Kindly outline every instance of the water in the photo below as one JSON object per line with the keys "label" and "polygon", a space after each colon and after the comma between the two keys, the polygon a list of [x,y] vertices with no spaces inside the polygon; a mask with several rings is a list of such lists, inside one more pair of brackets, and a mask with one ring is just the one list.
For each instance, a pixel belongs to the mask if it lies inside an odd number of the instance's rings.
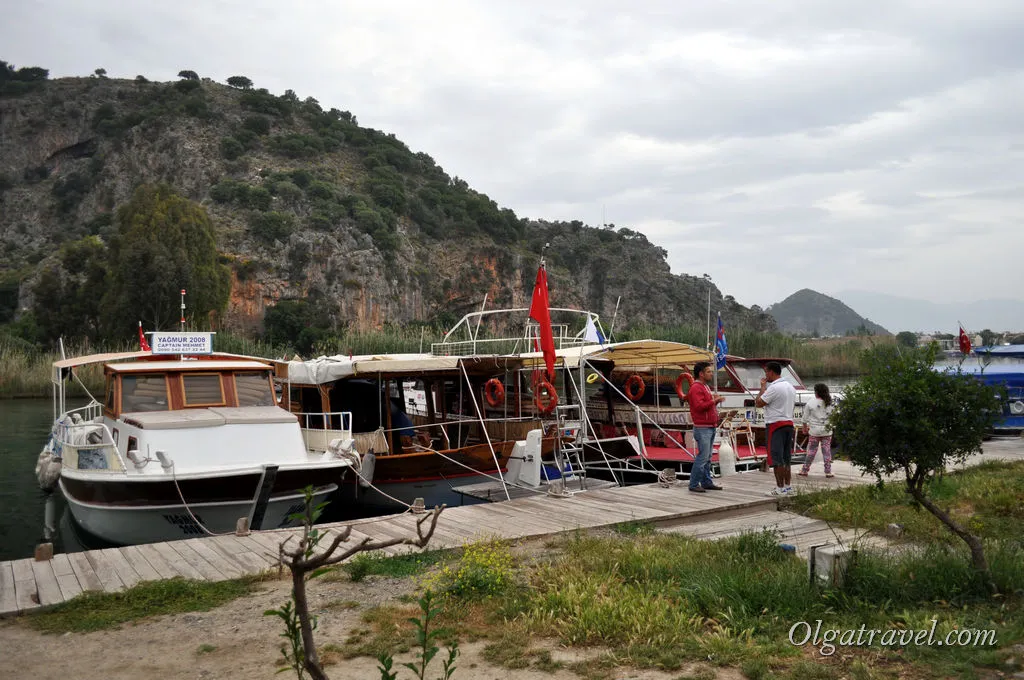
{"label": "water", "polygon": [[[42,537],[45,495],[39,488],[34,471],[38,455],[46,441],[52,424],[52,402],[47,399],[22,399],[18,400],[0,400],[0,561],[31,556]],[[58,493],[58,513],[62,513],[64,504]]]}

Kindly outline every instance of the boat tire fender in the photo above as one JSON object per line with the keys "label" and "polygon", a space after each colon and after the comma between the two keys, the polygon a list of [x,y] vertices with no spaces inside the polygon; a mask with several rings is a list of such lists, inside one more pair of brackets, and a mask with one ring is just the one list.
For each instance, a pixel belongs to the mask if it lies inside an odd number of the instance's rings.
{"label": "boat tire fender", "polygon": [[639,399],[644,395],[646,388],[645,384],[642,378],[639,374],[632,374],[626,381],[624,387],[624,395],[633,402]]}
{"label": "boat tire fender", "polygon": [[675,390],[681,401],[686,402],[688,398],[688,394],[683,389],[683,383],[685,382],[688,387],[692,387],[694,380],[693,376],[688,372],[684,370],[678,377],[675,383]]}
{"label": "boat tire fender", "polygon": [[485,400],[490,407],[495,408],[504,403],[505,391],[505,386],[498,378],[492,378],[486,382],[484,392]]}

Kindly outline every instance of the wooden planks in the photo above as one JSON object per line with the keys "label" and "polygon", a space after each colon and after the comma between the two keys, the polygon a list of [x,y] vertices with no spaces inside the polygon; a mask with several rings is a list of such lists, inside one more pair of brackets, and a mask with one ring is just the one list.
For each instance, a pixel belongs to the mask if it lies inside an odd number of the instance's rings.
{"label": "wooden planks", "polygon": [[[690,494],[684,481],[665,488],[653,483],[623,488],[591,489],[563,498],[533,494],[507,502],[448,508],[441,516],[429,549],[461,546],[488,536],[511,538],[546,535],[631,521],[651,521],[663,531],[684,533],[703,540],[714,540],[764,528],[775,528],[802,552],[812,545],[839,540],[869,544],[884,544],[884,539],[831,528],[821,521],[778,510],[778,499],[765,495],[775,482],[770,474],[752,472],[720,479],[724,491]],[[70,600],[85,591],[115,592],[144,581],[181,577],[215,582],[278,567],[278,546],[288,537],[290,547],[296,545],[300,529],[257,531],[245,536],[221,536],[56,555],[47,563],[28,559],[0,562],[0,617]],[[374,541],[414,537],[417,516],[405,513],[321,526],[332,534],[347,525],[353,529],[342,549],[369,537]],[[835,461],[833,478],[826,479],[819,471],[806,478],[795,476],[794,486],[802,492],[872,483],[846,462]],[[985,459],[1024,460],[1024,441],[987,443]],[[419,548],[400,544],[383,550],[383,554],[398,554]]]}

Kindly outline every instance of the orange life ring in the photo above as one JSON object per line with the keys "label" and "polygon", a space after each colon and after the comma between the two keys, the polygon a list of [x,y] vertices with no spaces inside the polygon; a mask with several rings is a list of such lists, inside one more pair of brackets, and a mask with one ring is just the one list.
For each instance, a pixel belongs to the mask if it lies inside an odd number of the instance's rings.
{"label": "orange life ring", "polygon": [[494,408],[504,403],[505,391],[505,386],[498,378],[492,378],[485,383],[484,395],[487,403],[490,407]]}
{"label": "orange life ring", "polygon": [[[546,380],[541,379],[536,385],[534,401],[536,406],[541,413],[550,413],[557,406],[558,400],[558,396],[554,386]],[[546,399],[542,397],[543,393],[547,395]]]}
{"label": "orange life ring", "polygon": [[644,395],[646,387],[642,377],[638,374],[632,374],[626,381],[624,387],[624,395],[633,402],[639,399]]}
{"label": "orange life ring", "polygon": [[684,371],[678,377],[675,383],[675,390],[681,401],[686,401],[688,397],[688,393],[684,392],[682,384],[685,381],[688,387],[693,387],[694,379],[691,373]]}

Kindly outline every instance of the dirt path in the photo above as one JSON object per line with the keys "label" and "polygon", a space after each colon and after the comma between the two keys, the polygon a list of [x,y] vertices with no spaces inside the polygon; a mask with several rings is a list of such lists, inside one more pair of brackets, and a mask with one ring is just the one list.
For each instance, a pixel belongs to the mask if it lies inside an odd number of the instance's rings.
{"label": "dirt path", "polygon": [[[210,611],[156,617],[113,630],[82,634],[46,635],[36,632],[19,619],[0,620],[0,678],[7,680],[105,680],[152,678],[159,680],[184,679],[287,679],[293,675],[277,674],[281,626],[278,618],[262,616],[264,611],[282,605],[289,595],[289,581],[265,581],[257,592]],[[311,588],[311,609],[319,616],[318,645],[342,645],[352,630],[366,626],[361,619],[363,611],[414,592],[415,580],[369,577],[362,582],[324,581]],[[547,673],[536,669],[509,670],[491,665],[481,657],[485,642],[463,644],[454,679],[535,680],[551,677],[563,680],[579,680],[579,676],[565,669]],[[380,678],[375,658],[340,659],[326,668],[332,680]],[[612,677],[642,680],[667,680],[688,674],[683,670],[672,673],[619,669]],[[566,664],[588,659],[587,650],[551,649],[553,658]],[[726,670],[718,675],[724,680],[743,677]],[[440,661],[428,671],[431,678],[440,675]],[[412,677],[410,670],[399,669],[399,679]],[[395,663],[413,660],[409,654],[397,657]]]}

